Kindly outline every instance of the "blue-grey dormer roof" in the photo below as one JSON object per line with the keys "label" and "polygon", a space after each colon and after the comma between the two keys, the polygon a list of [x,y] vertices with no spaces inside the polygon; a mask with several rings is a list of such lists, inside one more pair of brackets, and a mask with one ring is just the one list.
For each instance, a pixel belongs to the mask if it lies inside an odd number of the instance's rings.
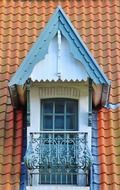
{"label": "blue-grey dormer roof", "polygon": [[89,76],[94,82],[96,84],[102,84],[109,85],[110,83],[106,76],[100,68],[96,61],[81,38],[77,32],[76,31],[71,22],[64,12],[62,8],[59,5],[55,11],[48,23],[29,52],[20,66],[10,81],[9,86],[18,85],[24,85],[26,81],[29,77],[32,72],[35,65],[44,58],[48,50],[49,44],[50,42],[57,33],[58,29],[67,40],[70,46],[70,50],[73,55],[75,59],[79,60],[84,66],[85,69]]}

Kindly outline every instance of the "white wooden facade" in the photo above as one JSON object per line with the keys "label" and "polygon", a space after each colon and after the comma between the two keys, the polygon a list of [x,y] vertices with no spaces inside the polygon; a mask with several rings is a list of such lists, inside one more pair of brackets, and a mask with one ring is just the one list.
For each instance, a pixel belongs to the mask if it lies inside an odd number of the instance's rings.
{"label": "white wooden facade", "polygon": [[66,39],[62,36],[61,35],[61,40],[60,45],[58,39],[56,35],[52,40],[49,45],[48,52],[43,60],[37,63],[34,68],[30,76],[31,80],[34,81],[41,81],[41,80],[45,81],[47,80],[52,81],[56,81],[59,79],[61,79],[63,81],[67,80],[68,81],[74,80],[73,81],[79,80],[77,81],[87,80],[88,75],[86,72],[84,67],[81,62],[75,59],[74,58],[70,51],[69,45]]}
{"label": "white wooden facade", "polygon": [[[28,141],[29,143],[29,136],[30,132],[40,132],[41,124],[41,102],[43,99],[58,98],[65,98],[78,100],[78,132],[88,132],[88,146],[91,151],[91,129],[88,125],[89,102],[89,92],[88,75],[83,65],[77,60],[73,56],[70,51],[68,43],[64,37],[58,32],[58,36],[55,36],[50,43],[48,50],[48,52],[43,60],[36,64],[30,76],[32,82],[30,88],[30,125],[27,130]],[[66,185],[68,186],[60,185],[41,185],[34,187],[27,187],[27,190],[39,190],[37,189],[46,190],[62,190],[66,189],[71,190],[88,190],[90,187],[83,187],[71,185],[72,186]],[[79,185],[79,179],[78,182]]]}
{"label": "white wooden facade", "polygon": [[40,128],[41,122],[40,123],[41,117],[41,101],[42,99],[53,98],[67,98],[74,99],[78,100],[78,128],[80,132],[88,132],[88,137],[89,143],[88,141],[89,149],[91,149],[91,129],[92,128],[88,127],[88,122],[89,102],[89,89],[87,84],[83,83],[42,83],[38,85],[33,84],[33,85],[30,89],[30,127],[28,127],[28,138],[30,132],[39,132],[41,127]]}

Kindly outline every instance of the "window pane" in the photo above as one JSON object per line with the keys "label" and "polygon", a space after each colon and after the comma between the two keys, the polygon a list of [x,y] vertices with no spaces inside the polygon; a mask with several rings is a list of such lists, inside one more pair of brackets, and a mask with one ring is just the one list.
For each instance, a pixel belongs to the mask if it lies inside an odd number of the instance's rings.
{"label": "window pane", "polygon": [[72,101],[68,101],[70,102],[67,102],[66,112],[69,113],[77,113],[77,103]]}
{"label": "window pane", "polygon": [[53,127],[53,120],[52,116],[44,116],[43,119],[43,129],[47,130],[51,130]]}
{"label": "window pane", "polygon": [[66,128],[67,130],[71,130],[76,129],[75,115],[70,115],[72,116],[67,116],[66,119]]}
{"label": "window pane", "polygon": [[43,112],[46,113],[53,113],[53,103],[51,102],[45,102],[43,105]]}
{"label": "window pane", "polygon": [[64,116],[55,116],[55,129],[58,130],[62,129],[63,131],[64,127]]}
{"label": "window pane", "polygon": [[64,101],[56,101],[55,104],[55,113],[64,113]]}

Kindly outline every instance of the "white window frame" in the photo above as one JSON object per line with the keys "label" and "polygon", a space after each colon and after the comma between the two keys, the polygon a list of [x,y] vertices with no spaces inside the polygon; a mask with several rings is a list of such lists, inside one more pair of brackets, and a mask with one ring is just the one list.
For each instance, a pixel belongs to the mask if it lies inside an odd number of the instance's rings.
{"label": "white window frame", "polygon": [[28,127],[27,134],[29,140],[29,133],[32,132],[39,132],[41,127],[41,121],[40,123],[41,117],[41,101],[42,99],[55,98],[65,98],[74,99],[78,100],[78,131],[81,132],[87,132],[88,134],[88,146],[91,151],[91,127],[88,126],[89,105],[89,88],[88,84],[82,83],[66,83],[62,84],[58,83],[39,83],[39,85],[37,84],[33,84],[30,88],[30,127]]}

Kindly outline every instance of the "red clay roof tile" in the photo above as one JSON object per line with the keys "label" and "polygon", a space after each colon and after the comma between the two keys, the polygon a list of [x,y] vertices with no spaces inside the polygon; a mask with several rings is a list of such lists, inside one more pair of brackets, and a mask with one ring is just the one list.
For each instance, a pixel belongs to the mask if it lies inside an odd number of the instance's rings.
{"label": "red clay roof tile", "polygon": [[99,150],[100,170],[101,176],[100,174],[101,180],[101,189],[115,189],[115,190],[119,189],[120,185],[120,108],[113,110],[109,110],[109,111],[104,109],[100,110],[98,118],[98,133],[99,139],[98,137],[99,146]]}
{"label": "red clay roof tile", "polygon": [[[98,0],[94,1],[93,0],[87,1],[83,0],[81,1],[75,0],[71,1],[65,0],[54,1],[50,0],[46,1],[43,0],[39,1],[15,1],[11,0],[11,1],[6,0],[4,1],[0,1],[0,75],[0,189],[9,190],[19,190],[20,174],[21,146],[22,144],[22,110],[13,115],[13,110],[10,104],[8,88],[8,82],[12,75],[17,69],[26,55],[32,44],[36,39],[36,38],[44,27],[57,5],[60,4],[63,8],[70,18],[73,24],[78,31],[95,58],[108,77],[111,81],[111,88],[109,101],[114,104],[120,103],[120,68],[119,64],[120,56],[120,25],[119,27],[120,19],[120,0],[109,1],[111,0],[102,1]],[[99,113],[98,120],[99,125],[98,130],[100,168],[101,170],[101,190],[118,190],[120,186],[120,156],[119,147],[120,136],[119,138],[120,130],[120,109],[112,110],[101,109]],[[10,172],[4,176],[4,166],[6,165],[6,172]],[[12,160],[15,166],[8,163]],[[10,170],[15,175],[11,175]],[[8,152],[8,156],[4,156],[7,154]],[[15,169],[17,164],[17,170]]]}

